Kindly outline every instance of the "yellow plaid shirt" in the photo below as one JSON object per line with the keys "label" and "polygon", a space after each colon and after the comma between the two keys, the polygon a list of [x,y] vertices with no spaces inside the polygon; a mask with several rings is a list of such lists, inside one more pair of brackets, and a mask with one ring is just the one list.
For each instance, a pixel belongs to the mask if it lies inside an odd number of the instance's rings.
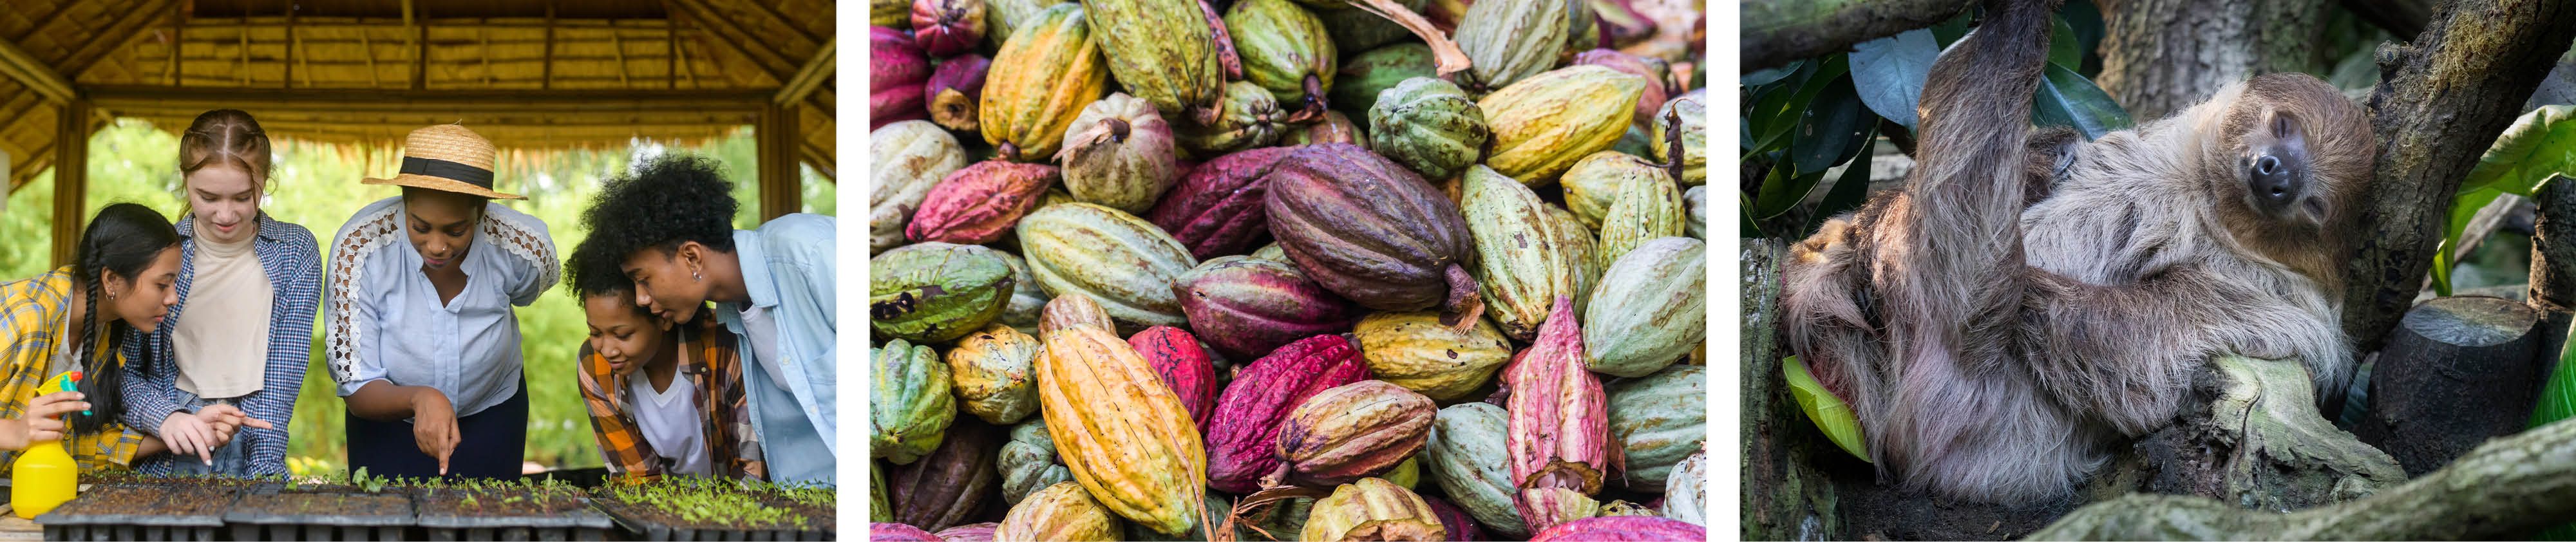
{"label": "yellow plaid shirt", "polygon": [[[0,343],[6,346],[0,350],[0,418],[21,419],[29,402],[40,393],[53,357],[78,331],[57,328],[66,320],[74,291],[72,268],[64,267],[37,277],[0,284]],[[70,434],[65,441],[65,448],[79,464],[83,472],[97,472],[111,465],[130,465],[144,436],[120,423],[112,423],[95,432]],[[120,367],[124,361],[119,348],[107,344],[103,325],[97,354],[114,356]],[[18,454],[18,450],[0,450],[0,473],[6,473]]]}
{"label": "yellow plaid shirt", "polygon": [[[714,474],[729,478],[766,480],[767,472],[760,445],[750,426],[736,337],[710,317],[700,316],[694,323],[677,325],[671,335],[683,354],[677,372],[694,382],[704,437]],[[599,444],[615,481],[641,483],[657,479],[672,467],[647,442],[635,420],[625,376],[616,375],[610,364],[585,341],[578,352],[581,369],[578,380]]]}

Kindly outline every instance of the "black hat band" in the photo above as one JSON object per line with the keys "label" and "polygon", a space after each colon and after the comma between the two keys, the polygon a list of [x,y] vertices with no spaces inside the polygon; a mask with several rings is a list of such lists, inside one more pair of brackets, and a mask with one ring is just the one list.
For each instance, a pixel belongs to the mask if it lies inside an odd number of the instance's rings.
{"label": "black hat band", "polygon": [[494,175],[491,170],[449,161],[405,156],[399,173],[421,175],[449,179],[467,183],[489,190],[493,189]]}

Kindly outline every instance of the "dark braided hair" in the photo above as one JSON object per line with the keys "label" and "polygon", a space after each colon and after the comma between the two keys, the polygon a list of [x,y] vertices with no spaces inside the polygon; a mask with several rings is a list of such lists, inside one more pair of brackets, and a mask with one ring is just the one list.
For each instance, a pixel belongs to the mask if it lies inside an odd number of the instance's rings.
{"label": "dark braided hair", "polygon": [[[111,274],[133,281],[143,280],[140,275],[165,251],[175,248],[180,240],[171,222],[155,210],[133,203],[116,203],[103,208],[84,230],[77,252],[75,280],[82,285],[86,309],[74,356],[85,375],[77,387],[92,406],[89,416],[76,412],[65,415],[74,432],[90,432],[119,419],[125,407],[121,394],[121,382],[127,371],[145,371],[153,364],[154,350],[146,347],[142,356],[119,368],[112,356],[101,356],[97,350],[100,328],[98,309],[102,300],[102,273]],[[119,347],[139,333],[120,319],[106,324],[106,331],[111,342]]]}

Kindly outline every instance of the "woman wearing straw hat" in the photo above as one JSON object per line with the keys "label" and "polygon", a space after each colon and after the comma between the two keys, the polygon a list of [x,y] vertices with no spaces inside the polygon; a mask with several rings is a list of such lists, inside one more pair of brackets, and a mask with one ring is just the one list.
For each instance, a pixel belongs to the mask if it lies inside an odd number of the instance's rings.
{"label": "woman wearing straw hat", "polygon": [[416,129],[407,137],[400,174],[390,179],[365,178],[364,184],[400,186],[402,194],[362,207],[333,238],[326,282],[325,315],[327,358],[347,408],[347,439],[350,464],[381,475],[514,478],[520,475],[528,405],[522,372],[521,337],[512,307],[530,305],[557,280],[556,252],[543,222],[491,201],[523,197],[494,191],[492,144],[473,132],[455,124]]}

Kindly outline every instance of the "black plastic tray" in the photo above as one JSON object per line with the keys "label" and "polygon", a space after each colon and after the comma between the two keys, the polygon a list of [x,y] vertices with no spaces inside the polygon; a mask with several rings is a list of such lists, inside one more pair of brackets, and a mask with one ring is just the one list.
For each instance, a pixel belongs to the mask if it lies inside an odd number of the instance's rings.
{"label": "black plastic tray", "polygon": [[739,529],[668,525],[643,519],[639,513],[626,509],[631,505],[611,499],[594,501],[594,505],[611,517],[630,540],[653,541],[825,541],[836,540],[836,533],[830,530],[828,517],[821,522],[809,517],[809,527],[805,529]]}
{"label": "black plastic tray", "polygon": [[[224,523],[220,514],[144,514],[95,511],[81,498],[77,498],[34,519],[42,526],[47,540],[133,540],[156,541],[187,540],[203,541],[214,540],[219,529]],[[219,501],[229,503],[238,491],[219,488],[193,487],[178,488],[162,486],[119,483],[93,486],[83,492],[83,497],[111,495],[126,492],[146,493],[156,508],[173,501]]]}
{"label": "black plastic tray", "polygon": [[608,516],[591,508],[589,498],[573,497],[582,505],[578,508],[541,516],[474,516],[434,513],[416,503],[419,526],[427,530],[427,539],[440,542],[457,541],[524,540],[551,541],[605,541],[608,531],[615,527],[614,521]]}
{"label": "black plastic tray", "polygon": [[[286,491],[274,484],[245,491],[222,518],[235,540],[400,540],[417,539],[409,532],[417,525],[411,496],[395,492],[373,493],[307,492]],[[280,499],[325,498],[353,502],[372,502],[371,514],[314,514],[272,513],[260,506],[280,501]]]}

